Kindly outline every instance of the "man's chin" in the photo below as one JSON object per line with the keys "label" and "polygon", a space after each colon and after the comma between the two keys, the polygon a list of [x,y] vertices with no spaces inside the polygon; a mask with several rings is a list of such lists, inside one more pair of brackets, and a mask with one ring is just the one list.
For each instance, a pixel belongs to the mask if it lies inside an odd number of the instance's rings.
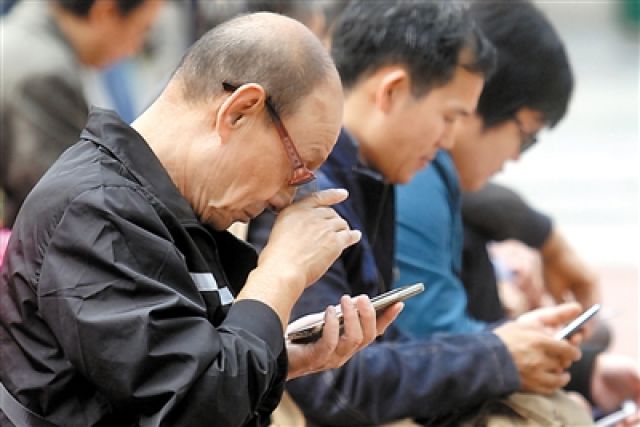
{"label": "man's chin", "polygon": [[399,177],[392,183],[396,184],[400,184],[398,185],[406,184],[412,181],[418,173],[425,169],[429,167],[429,163],[428,162],[425,166]]}
{"label": "man's chin", "polygon": [[476,180],[476,181],[466,184],[467,185],[463,184],[461,186],[464,192],[474,192],[482,190],[485,186],[487,184],[488,180]]}
{"label": "man's chin", "polygon": [[203,217],[199,217],[200,221],[209,225],[218,231],[223,231],[229,228],[235,221],[224,218],[208,217],[209,218]]}
{"label": "man's chin", "polygon": [[247,224],[254,218],[262,212],[255,214],[243,210],[238,212],[237,211],[230,215],[222,217],[214,217],[205,219],[204,221],[211,225],[215,229],[220,231],[228,229],[236,224],[240,225]]}

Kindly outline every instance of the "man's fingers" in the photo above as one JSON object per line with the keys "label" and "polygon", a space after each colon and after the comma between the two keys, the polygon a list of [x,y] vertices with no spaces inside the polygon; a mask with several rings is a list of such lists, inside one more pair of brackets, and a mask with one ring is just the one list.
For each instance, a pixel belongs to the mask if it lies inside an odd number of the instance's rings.
{"label": "man's fingers", "polygon": [[338,356],[343,357],[351,354],[349,351],[344,351],[344,349],[352,349],[359,346],[363,339],[363,332],[360,323],[358,309],[354,306],[354,302],[350,296],[345,295],[340,300],[344,320],[343,333],[341,337],[336,352]]}
{"label": "man's fingers", "polygon": [[354,301],[358,311],[359,319],[363,337],[362,343],[361,347],[368,344],[375,339],[377,335],[376,322],[376,312],[368,296],[366,295],[361,295],[354,298]]}
{"label": "man's fingers", "polygon": [[334,216],[336,217],[329,219],[326,220],[328,224],[330,224],[331,229],[335,231],[339,231],[348,230],[350,229],[348,223],[341,217],[337,215]]}
{"label": "man's fingers", "polygon": [[552,393],[556,390],[564,386],[568,383],[570,379],[570,375],[565,372],[560,373],[560,374],[552,372],[547,371],[544,371],[536,373],[535,385],[530,386],[533,391],[547,395]]}
{"label": "man's fingers", "polygon": [[564,324],[568,323],[580,314],[582,310],[580,305],[574,301],[570,303],[566,303],[556,306],[543,308],[536,310],[539,319],[545,326],[556,327],[564,326]]}
{"label": "man's fingers", "polygon": [[382,312],[378,314],[376,328],[377,326],[377,335],[382,335],[385,331],[388,326],[395,320],[404,307],[404,302],[398,302],[387,308]]}
{"label": "man's fingers", "polygon": [[572,335],[568,340],[571,344],[575,346],[579,346],[584,340],[584,333],[581,331]]}
{"label": "man's fingers", "polygon": [[328,354],[332,353],[338,343],[340,327],[336,312],[336,308],[333,306],[329,306],[325,311],[323,331],[322,332],[322,337],[313,345],[320,345],[324,349],[320,352]]}
{"label": "man's fingers", "polygon": [[348,196],[348,191],[344,189],[328,189],[312,193],[307,197],[298,202],[299,205],[305,205],[313,207],[330,206],[341,202],[345,200]]}
{"label": "man's fingers", "polygon": [[546,339],[540,343],[541,345],[547,355],[553,359],[557,360],[561,368],[563,369],[571,365],[571,364],[582,357],[581,352],[579,348],[565,341],[558,341],[554,339]]}
{"label": "man's fingers", "polygon": [[351,230],[347,229],[345,230],[341,230],[336,233],[340,243],[344,249],[360,241],[362,234],[359,230]]}

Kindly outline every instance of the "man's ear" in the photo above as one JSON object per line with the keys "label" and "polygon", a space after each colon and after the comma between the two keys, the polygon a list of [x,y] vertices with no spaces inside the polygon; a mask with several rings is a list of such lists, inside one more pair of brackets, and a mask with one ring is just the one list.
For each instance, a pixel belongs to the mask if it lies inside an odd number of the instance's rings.
{"label": "man's ear", "polygon": [[410,93],[410,78],[406,70],[400,67],[393,67],[384,73],[381,77],[375,92],[375,104],[382,112],[387,113],[391,111],[396,103],[405,97]]}
{"label": "man's ear", "polygon": [[230,132],[239,128],[251,120],[260,116],[265,107],[266,99],[266,93],[263,87],[257,84],[252,83],[243,85],[237,89],[223,102],[218,110],[216,120],[216,130],[222,141],[226,140]]}

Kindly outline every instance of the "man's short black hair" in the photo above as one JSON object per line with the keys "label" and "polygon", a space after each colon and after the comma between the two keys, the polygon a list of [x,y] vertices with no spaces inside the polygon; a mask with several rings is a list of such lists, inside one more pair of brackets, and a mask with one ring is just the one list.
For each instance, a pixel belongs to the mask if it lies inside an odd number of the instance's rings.
{"label": "man's short black hair", "polygon": [[573,88],[573,78],[569,61],[562,42],[553,27],[543,14],[527,0],[513,0],[508,2],[489,2],[479,1],[471,5],[470,12],[479,27],[496,48],[498,53],[498,61],[496,71],[486,83],[479,100],[477,111],[483,119],[486,128],[511,119],[519,108],[526,107],[542,112],[545,124],[552,127],[563,117],[566,112]]}
{"label": "man's short black hair", "polygon": [[[331,52],[346,90],[350,89],[366,76],[387,65],[405,65],[412,81],[412,90],[417,97],[425,94],[429,89],[446,84],[453,76],[456,66],[460,65],[471,71],[487,75],[495,64],[495,50],[476,27],[464,6],[457,2],[431,1],[375,1],[360,0],[351,3],[344,11],[336,24],[333,34]],[[469,51],[471,59],[461,62],[461,53]]]}
{"label": "man's short black hair", "polygon": [[[85,17],[87,16],[91,8],[96,1],[103,1],[101,0],[55,0],[62,8],[78,16]],[[122,15],[126,15],[147,0],[115,0],[119,11]]]}

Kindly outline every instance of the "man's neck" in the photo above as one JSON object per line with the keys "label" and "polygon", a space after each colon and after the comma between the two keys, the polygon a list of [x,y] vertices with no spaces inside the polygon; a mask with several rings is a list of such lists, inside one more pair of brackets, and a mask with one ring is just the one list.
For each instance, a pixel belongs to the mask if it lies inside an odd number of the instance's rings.
{"label": "man's neck", "polygon": [[192,108],[185,102],[181,102],[177,98],[173,87],[168,87],[163,93],[153,104],[134,121],[131,125],[145,140],[167,172],[178,189],[184,193],[189,176],[189,171],[185,169],[186,160],[184,156],[188,151],[188,145],[203,138],[203,129],[209,129],[211,124],[197,108]]}
{"label": "man's neck", "polygon": [[364,100],[356,93],[350,93],[345,99],[345,104],[343,116],[343,126],[356,141],[358,149],[358,156],[361,163],[365,165],[369,164],[367,152],[368,152],[368,142],[364,132],[362,130],[364,125],[366,127],[366,119],[368,115],[365,110],[366,104],[366,100]]}

